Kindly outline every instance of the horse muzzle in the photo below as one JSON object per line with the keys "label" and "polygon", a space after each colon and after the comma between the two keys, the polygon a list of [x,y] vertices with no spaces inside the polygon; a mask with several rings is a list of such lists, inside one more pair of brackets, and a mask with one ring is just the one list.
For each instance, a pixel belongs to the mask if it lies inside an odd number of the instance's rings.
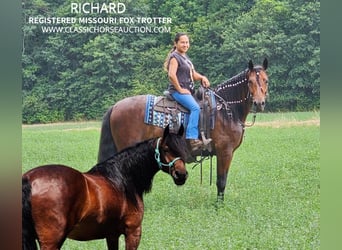
{"label": "horse muzzle", "polygon": [[261,112],[264,111],[265,105],[266,105],[265,100],[261,100],[257,101],[258,100],[253,100],[253,105],[255,108],[257,112]]}
{"label": "horse muzzle", "polygon": [[186,181],[188,177],[188,173],[187,171],[183,172],[177,171],[179,170],[175,170],[173,171],[172,172],[172,177],[174,181],[175,184],[177,185],[181,185],[185,184]]}

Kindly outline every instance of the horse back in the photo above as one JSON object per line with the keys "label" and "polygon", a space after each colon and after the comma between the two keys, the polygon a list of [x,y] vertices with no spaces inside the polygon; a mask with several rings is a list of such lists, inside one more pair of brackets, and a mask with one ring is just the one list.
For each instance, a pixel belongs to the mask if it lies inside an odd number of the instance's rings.
{"label": "horse back", "polygon": [[82,173],[77,170],[67,166],[63,165],[59,165],[47,165],[41,166],[34,168],[23,174],[23,179],[27,178],[30,183],[32,187],[32,197],[37,196],[42,196],[46,199],[51,196],[51,198],[56,198],[64,195],[68,196],[72,196],[76,188],[82,187],[86,184]]}
{"label": "horse back", "polygon": [[31,202],[32,216],[37,234],[39,239],[49,238],[55,234],[54,238],[63,238],[65,234],[79,218],[79,213],[87,197],[86,186],[86,182],[82,174],[78,171],[69,167],[61,165],[45,165],[33,169],[27,172],[23,175],[23,179],[27,179],[31,185]]}
{"label": "horse back", "polygon": [[110,119],[112,137],[116,146],[118,151],[119,151],[130,146],[134,146],[138,142],[153,138],[162,136],[163,128],[158,127],[149,125],[144,123],[145,110],[147,95],[139,95],[137,96],[128,97],[116,103],[113,107]]}

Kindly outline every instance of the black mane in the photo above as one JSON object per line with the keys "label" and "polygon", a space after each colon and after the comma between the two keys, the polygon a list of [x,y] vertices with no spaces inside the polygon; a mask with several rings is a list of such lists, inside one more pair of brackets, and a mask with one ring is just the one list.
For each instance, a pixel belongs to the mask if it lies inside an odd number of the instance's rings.
{"label": "black mane", "polygon": [[[127,148],[116,154],[103,162],[99,163],[89,170],[87,173],[92,174],[99,174],[107,178],[112,183],[114,187],[119,189],[124,192],[131,201],[136,202],[136,194],[142,197],[143,194],[151,191],[153,178],[154,176],[160,169],[155,158],[155,150],[157,138],[153,138],[139,143],[132,147]],[[168,146],[168,150],[175,156],[180,157],[185,162],[187,155],[187,145],[182,135],[176,134],[169,134],[163,138],[164,143]],[[163,158],[163,153],[160,149],[161,158]]]}
{"label": "black mane", "polygon": [[242,101],[241,96],[241,89],[247,89],[247,74],[248,70],[246,69],[247,70],[243,71],[220,84],[214,89],[217,94],[219,95],[226,101],[230,104],[234,104],[238,103]]}
{"label": "black mane", "polygon": [[[247,75],[249,71],[249,69],[248,68],[243,71],[232,77],[220,84],[216,86],[214,90],[216,94],[220,95],[227,103],[233,105],[233,104],[237,104],[245,101],[246,97],[245,95],[248,90],[248,82]],[[264,68],[260,65],[256,65],[253,69],[254,70],[258,72]]]}
{"label": "black mane", "polygon": [[109,179],[114,186],[124,192],[128,198],[134,202],[136,201],[135,195],[137,194],[141,196],[146,192],[150,192],[154,175],[160,170],[154,156],[155,149],[153,145],[156,139],[151,139],[137,144],[136,146],[125,149],[103,162],[99,163],[89,170],[87,173],[92,174],[99,174]]}
{"label": "black mane", "polygon": [[[248,89],[248,82],[247,75],[250,69],[248,68],[243,71],[220,84],[214,89],[214,92],[223,99],[226,104],[228,104],[229,108],[232,113],[234,121],[240,120],[246,110],[246,105],[251,106],[251,96]],[[253,70],[257,71],[263,70],[263,66],[259,65],[254,65]],[[220,98],[218,101],[220,102]]]}
{"label": "black mane", "polygon": [[[250,105],[247,74],[249,69],[247,69],[230,78],[217,86],[214,90],[217,95],[221,97],[228,106],[232,114],[233,121],[236,121],[242,117],[245,110],[245,104]],[[220,102],[220,98],[218,101]]]}

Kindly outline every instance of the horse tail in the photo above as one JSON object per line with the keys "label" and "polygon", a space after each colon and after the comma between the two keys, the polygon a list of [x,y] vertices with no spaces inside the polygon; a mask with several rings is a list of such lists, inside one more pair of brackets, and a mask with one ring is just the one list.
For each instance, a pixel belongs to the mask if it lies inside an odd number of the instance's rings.
{"label": "horse tail", "polygon": [[117,149],[114,143],[111,131],[110,124],[110,118],[112,111],[113,107],[112,107],[108,109],[103,118],[101,129],[100,138],[99,148],[98,157],[98,161],[99,163],[104,161],[111,157],[111,156],[117,152]]}
{"label": "horse tail", "polygon": [[25,250],[38,250],[36,242],[37,235],[36,231],[34,227],[34,224],[32,216],[31,197],[31,185],[28,180],[25,176],[22,180],[22,249]]}

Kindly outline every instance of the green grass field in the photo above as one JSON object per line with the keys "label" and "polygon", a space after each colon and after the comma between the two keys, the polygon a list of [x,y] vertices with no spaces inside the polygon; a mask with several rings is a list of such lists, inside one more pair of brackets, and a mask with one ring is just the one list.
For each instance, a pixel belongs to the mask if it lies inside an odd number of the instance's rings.
{"label": "green grass field", "polygon": [[[301,113],[258,114],[255,126],[247,128],[244,140],[240,148],[235,152],[228,179],[224,203],[216,203],[216,163],[214,157],[213,178],[213,185],[209,186],[209,160],[203,165],[203,183],[200,185],[200,168],[188,164],[189,178],[184,186],[178,187],[174,185],[171,177],[161,172],[157,173],[151,193],[145,195],[145,211],[142,238],[139,249],[151,250],[172,249],[186,250],[191,249],[316,249],[320,249],[320,181],[319,177],[320,169],[319,161],[320,157],[320,116],[319,112],[305,112]],[[71,166],[81,171],[89,170],[96,162],[100,130],[100,122],[90,122],[23,126],[22,135],[22,158],[23,172],[39,165],[51,163],[59,163]],[[67,240],[62,249],[106,249],[104,240],[81,242]],[[124,249],[123,238],[120,238],[120,249]]]}

